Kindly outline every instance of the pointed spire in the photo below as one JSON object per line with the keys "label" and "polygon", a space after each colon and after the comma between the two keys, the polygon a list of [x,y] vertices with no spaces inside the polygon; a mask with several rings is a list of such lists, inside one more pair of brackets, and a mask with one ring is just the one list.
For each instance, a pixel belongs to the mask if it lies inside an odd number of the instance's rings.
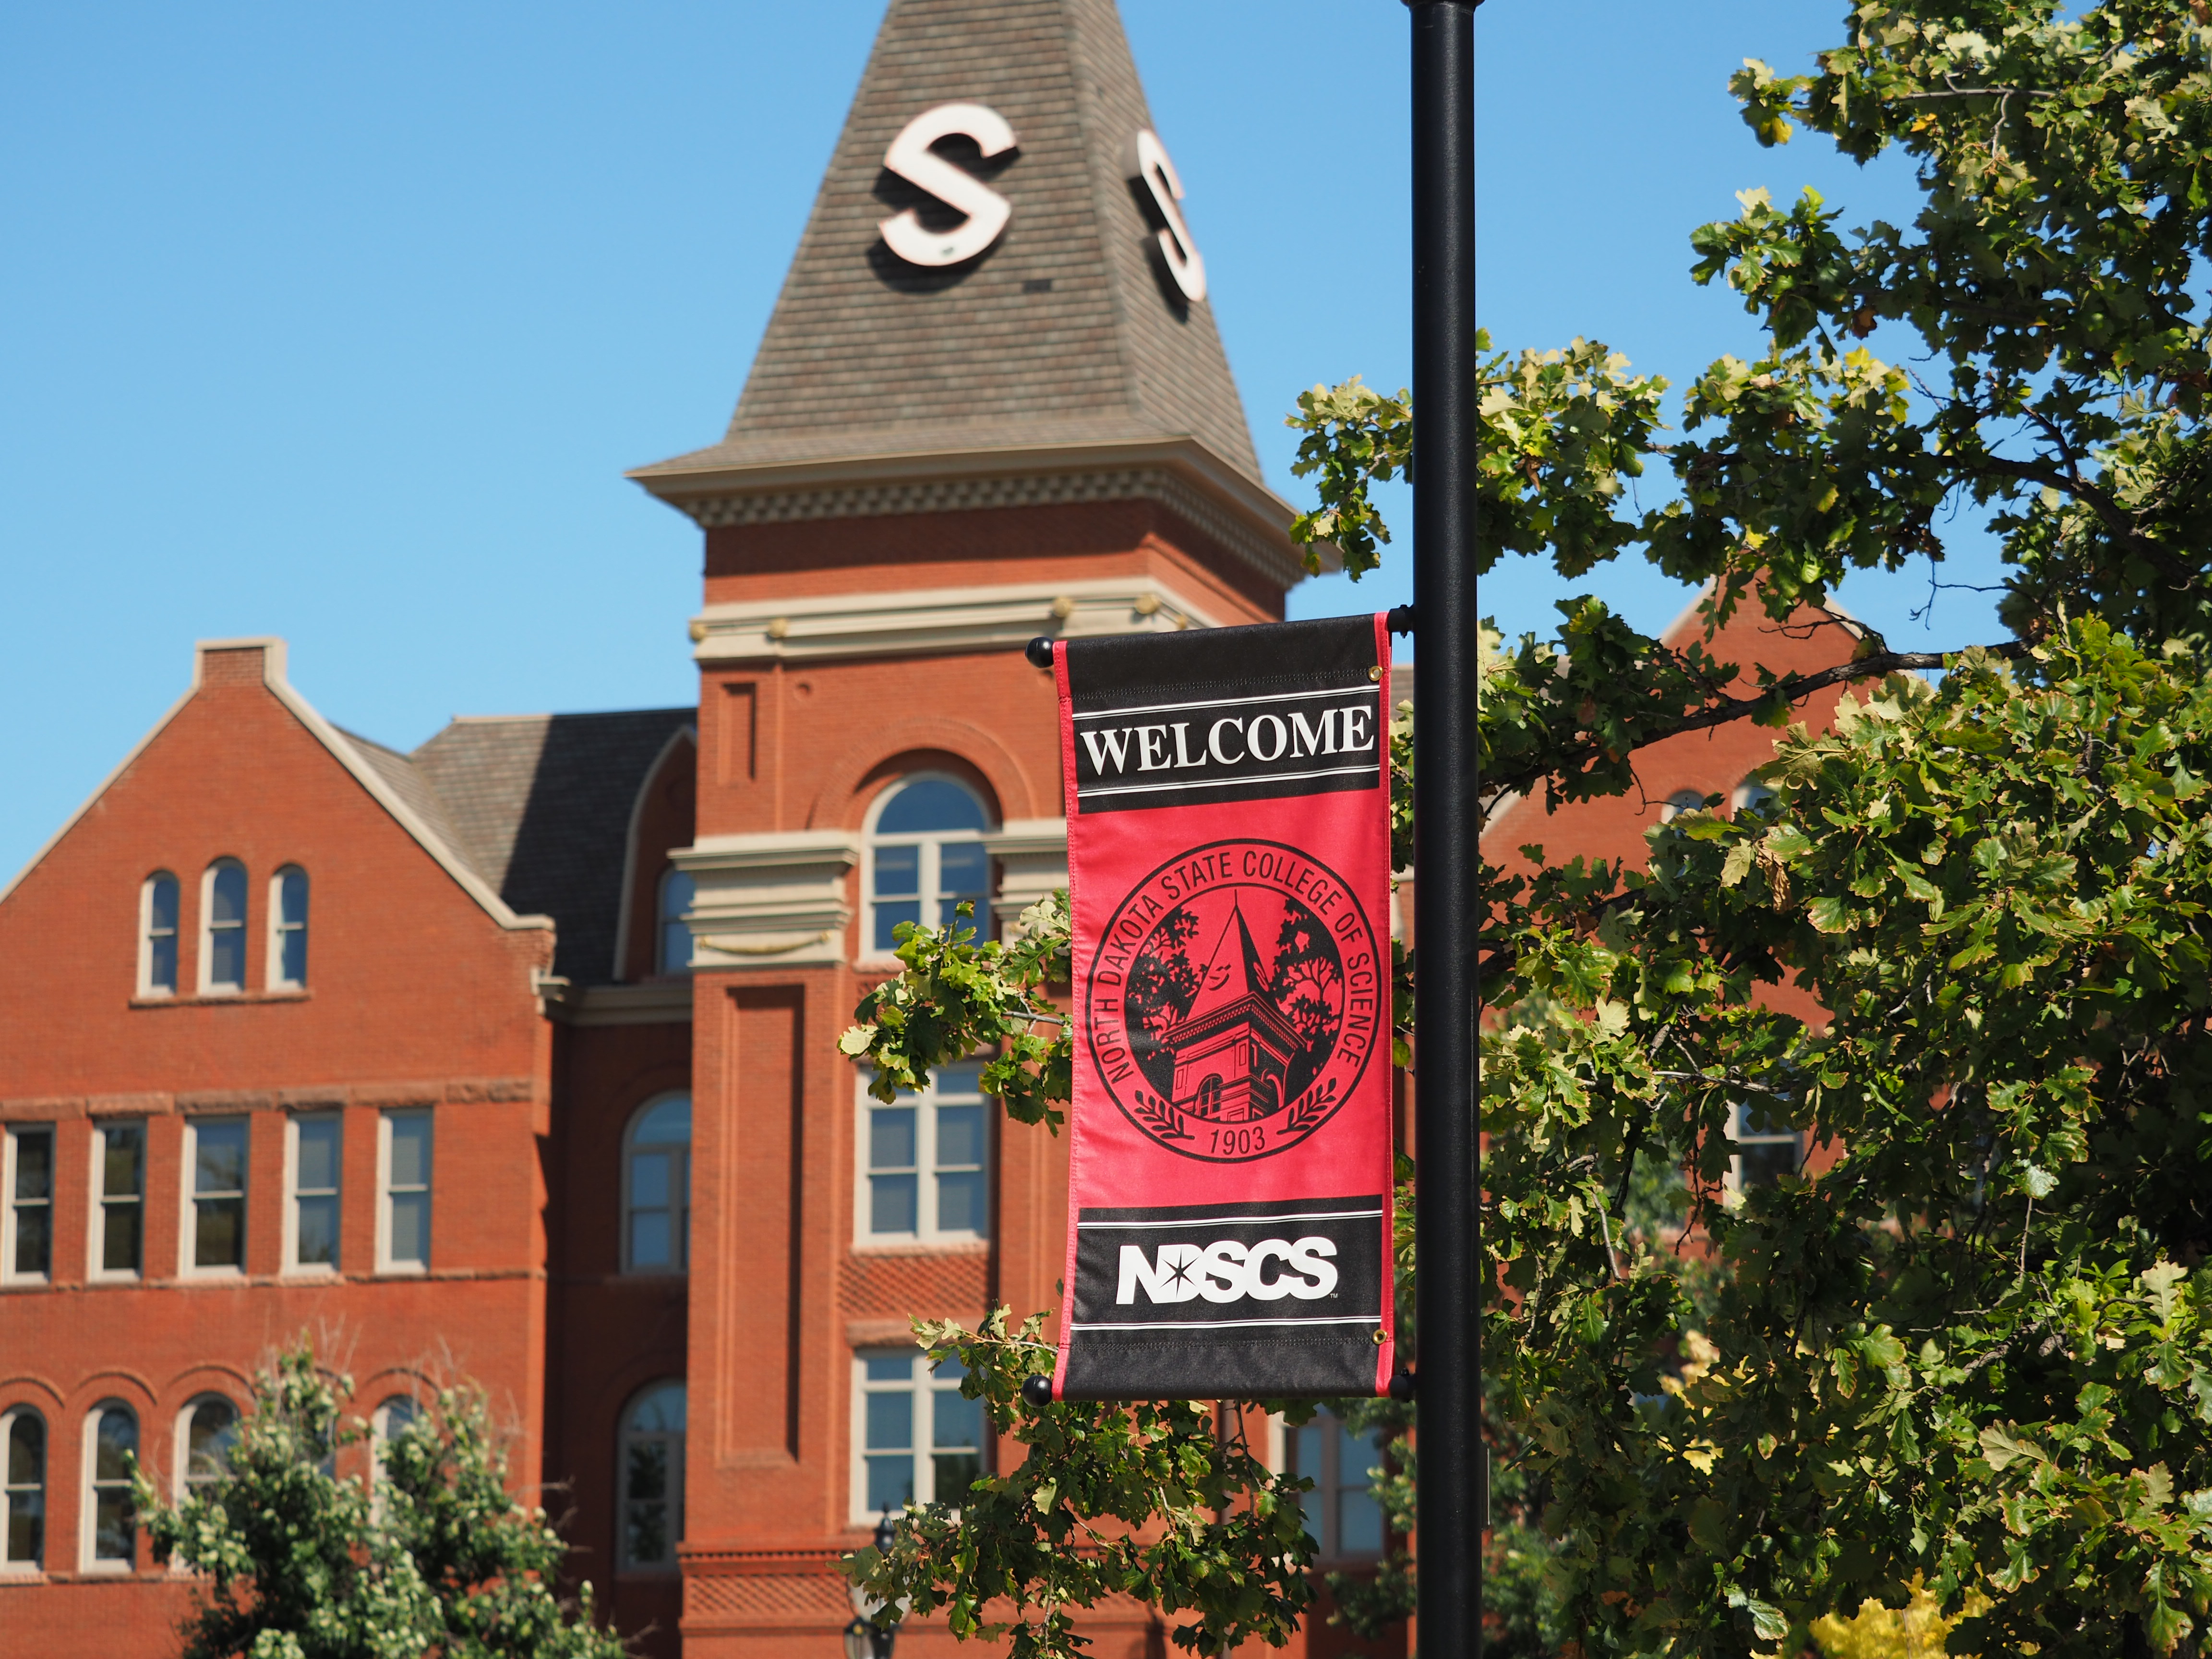
{"label": "pointed spire", "polygon": [[[1160,245],[1159,216],[1133,178],[1137,136],[1152,125],[1114,0],[892,0],[729,430],[721,442],[630,475],[704,524],[752,521],[732,501],[768,490],[1026,474],[1072,465],[1167,467],[1232,514],[1291,581],[1298,570],[1284,531],[1291,512],[1266,489],[1208,299],[1188,300]],[[939,138],[922,165],[945,157],[1004,200],[1008,216],[981,252],[945,267],[915,264],[894,252],[881,227],[912,211],[950,241],[962,214],[885,166],[891,144],[917,118],[950,105],[981,106],[1014,139],[989,156],[1000,129]],[[1182,211],[1203,251],[1205,184],[1185,175]],[[991,228],[994,210],[969,216],[972,241]],[[891,240],[925,252],[912,234]]]}
{"label": "pointed spire", "polygon": [[1267,973],[1238,902],[1233,900],[1231,913],[1200,975],[1200,984],[1191,1008],[1180,1024],[1188,1027],[1246,998],[1266,999]]}

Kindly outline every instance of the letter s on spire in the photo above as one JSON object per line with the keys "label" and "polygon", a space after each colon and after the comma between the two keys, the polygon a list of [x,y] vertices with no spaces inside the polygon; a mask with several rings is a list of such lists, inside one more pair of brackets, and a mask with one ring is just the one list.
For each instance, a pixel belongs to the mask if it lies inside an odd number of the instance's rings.
{"label": "letter s on spire", "polygon": [[1177,204],[1185,195],[1177,174],[1162,143],[1150,129],[1139,130],[1130,141],[1127,162],[1129,174],[1143,185],[1164,224],[1156,239],[1170,276],[1182,293],[1194,304],[1203,301],[1207,294],[1204,264]]}
{"label": "letter s on spire", "polygon": [[1012,127],[994,110],[973,103],[953,103],[937,106],[916,117],[896,137],[884,155],[884,167],[967,216],[962,224],[943,232],[927,229],[911,207],[880,222],[878,229],[893,252],[908,263],[930,268],[957,264],[982,252],[999,238],[1012,216],[1007,199],[957,165],[933,152],[933,144],[956,133],[974,139],[984,157],[997,155],[1016,146]]}

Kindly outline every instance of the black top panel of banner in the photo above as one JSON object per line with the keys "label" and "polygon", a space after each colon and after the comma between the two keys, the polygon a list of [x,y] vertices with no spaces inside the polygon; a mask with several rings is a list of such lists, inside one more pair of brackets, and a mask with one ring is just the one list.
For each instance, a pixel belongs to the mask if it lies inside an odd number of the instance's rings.
{"label": "black top panel of banner", "polygon": [[1373,618],[1364,616],[1155,635],[1139,635],[1065,641],[1073,726],[1078,809],[1088,812],[1212,804],[1381,787],[1388,743]]}

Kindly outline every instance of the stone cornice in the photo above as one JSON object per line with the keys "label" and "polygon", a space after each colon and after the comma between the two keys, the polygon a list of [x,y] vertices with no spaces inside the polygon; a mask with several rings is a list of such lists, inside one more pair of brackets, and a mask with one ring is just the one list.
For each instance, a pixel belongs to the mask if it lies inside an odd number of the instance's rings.
{"label": "stone cornice", "polygon": [[845,931],[853,914],[847,898],[847,874],[860,858],[859,836],[844,830],[703,836],[691,848],[675,849],[671,860],[696,879],[693,907],[684,918],[693,933],[693,969],[780,967],[805,963],[834,963],[842,961]]}
{"label": "stone cornice", "polygon": [[1013,584],[719,603],[704,607],[690,623],[695,659],[703,665],[856,656],[1018,649],[1040,633],[1066,638],[1218,626],[1216,616],[1152,576],[1128,576],[1043,583]]}
{"label": "stone cornice", "polygon": [[547,1014],[571,1026],[586,1027],[690,1023],[693,1018],[692,989],[688,979],[671,979],[647,982],[601,985],[564,989],[559,996],[547,996]]}
{"label": "stone cornice", "polygon": [[1160,502],[1279,586],[1288,587],[1304,577],[1303,555],[1286,533],[1293,510],[1271,492],[1224,464],[1192,440],[1166,440],[921,453],[896,453],[819,461],[740,465],[664,464],[629,476],[706,528],[951,511],[1146,499]]}

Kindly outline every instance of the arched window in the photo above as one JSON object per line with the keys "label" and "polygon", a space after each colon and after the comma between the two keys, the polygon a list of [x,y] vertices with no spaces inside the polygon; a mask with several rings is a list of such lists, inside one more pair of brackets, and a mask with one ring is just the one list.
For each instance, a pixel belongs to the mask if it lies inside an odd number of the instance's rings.
{"label": "arched window", "polygon": [[5,1535],[0,1541],[0,1568],[36,1569],[43,1565],[46,1465],[46,1434],[44,1419],[31,1407],[17,1407],[0,1414],[0,1474],[5,1483]]}
{"label": "arched window", "polygon": [[239,992],[244,988],[247,902],[246,876],[243,865],[226,858],[210,866],[204,878],[200,989],[203,994]]}
{"label": "arched window", "polygon": [[179,886],[176,877],[163,870],[147,878],[142,887],[139,988],[141,996],[173,996],[178,987],[178,940]]}
{"label": "arched window", "polygon": [[973,901],[978,938],[989,938],[988,860],[981,837],[991,826],[984,805],[965,786],[950,777],[920,774],[889,788],[876,805],[869,836],[867,953],[887,956],[897,947],[893,930],[902,921],[941,926],[953,921],[957,902]]}
{"label": "arched window", "polygon": [[620,1442],[618,1527],[622,1566],[635,1570],[674,1570],[677,1546],[682,1536],[686,1385],[678,1380],[651,1385],[635,1398],[623,1418]]}
{"label": "arched window", "polygon": [[1705,793],[1696,789],[1683,789],[1674,793],[1662,805],[1659,821],[1666,823],[1686,811],[1703,809],[1705,803]]}
{"label": "arched window", "polygon": [[132,1497],[131,1460],[138,1449],[138,1423],[134,1413],[124,1404],[110,1401],[95,1407],[88,1421],[88,1493],[84,1513],[85,1556],[91,1566],[127,1571],[135,1562],[136,1519]]}
{"label": "arched window", "polygon": [[678,1094],[649,1103],[634,1116],[626,1137],[623,1184],[623,1256],[624,1271],[634,1273],[680,1273],[687,1270],[691,1101]]}
{"label": "arched window", "polygon": [[1746,777],[1735,788],[1732,795],[1732,806],[1737,813],[1765,811],[1776,798],[1776,791],[1753,774]]}
{"label": "arched window", "polygon": [[691,931],[684,917],[692,907],[696,894],[696,881],[691,874],[672,868],[663,875],[659,890],[658,939],[656,969],[664,975],[689,973],[692,952]]}
{"label": "arched window", "polygon": [[230,1453],[238,1431],[239,1413],[230,1401],[220,1395],[208,1395],[194,1401],[186,1408],[179,1428],[179,1453],[181,1463],[179,1484],[186,1499],[197,1497],[228,1474]]}
{"label": "arched window", "polygon": [[309,880],[307,872],[296,866],[284,866],[271,878],[270,901],[270,933],[267,973],[270,990],[297,990],[306,987],[307,965]]}

